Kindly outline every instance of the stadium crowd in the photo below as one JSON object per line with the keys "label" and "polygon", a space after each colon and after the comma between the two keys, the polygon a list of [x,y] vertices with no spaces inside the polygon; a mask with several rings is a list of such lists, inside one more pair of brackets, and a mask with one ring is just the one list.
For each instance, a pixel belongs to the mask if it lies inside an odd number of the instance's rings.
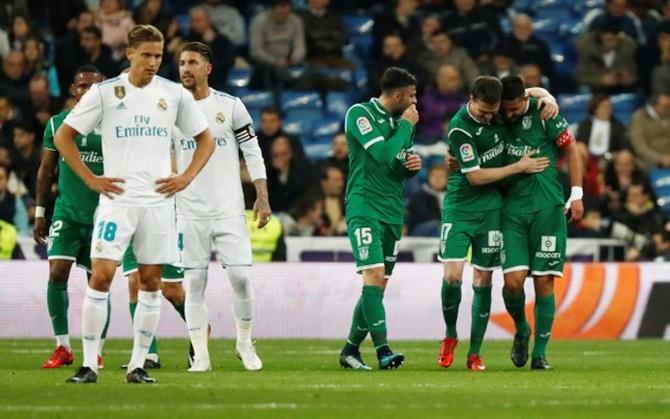
{"label": "stadium crowd", "polygon": [[[346,236],[343,199],[347,173],[347,141],[341,129],[345,111],[351,103],[378,93],[380,76],[388,66],[402,66],[418,76],[420,115],[415,144],[427,163],[421,175],[408,183],[405,235],[438,237],[441,208],[449,174],[444,161],[444,138],[452,115],[468,100],[468,88],[476,76],[520,74],[528,86],[543,86],[555,94],[579,141],[584,164],[585,218],[570,227],[570,237],[616,238],[627,241],[625,260],[670,260],[670,7],[670,1],[638,0],[577,1],[437,0],[295,0],[239,1],[133,0],[9,0],[0,9],[0,258],[11,258],[15,233],[29,235],[34,214],[35,186],[45,125],[51,116],[75,105],[68,92],[73,73],[81,65],[92,64],[110,78],[125,68],[126,33],[135,24],[152,24],[162,31],[166,40],[161,75],[176,81],[178,51],[186,41],[204,41],[214,52],[211,86],[241,97],[254,118],[268,173],[270,204],[281,220],[285,235],[314,236]],[[54,183],[52,200],[58,192]]]}

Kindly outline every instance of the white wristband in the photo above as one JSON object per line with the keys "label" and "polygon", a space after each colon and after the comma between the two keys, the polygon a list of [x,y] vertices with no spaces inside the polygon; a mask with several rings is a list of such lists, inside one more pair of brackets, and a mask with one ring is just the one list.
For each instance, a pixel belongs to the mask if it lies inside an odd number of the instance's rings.
{"label": "white wristband", "polygon": [[583,188],[580,186],[572,186],[571,189],[571,193],[569,198],[565,205],[566,209],[570,208],[571,203],[575,201],[583,199]]}
{"label": "white wristband", "polygon": [[36,206],[35,209],[35,218],[44,218],[45,216],[45,207],[41,206]]}

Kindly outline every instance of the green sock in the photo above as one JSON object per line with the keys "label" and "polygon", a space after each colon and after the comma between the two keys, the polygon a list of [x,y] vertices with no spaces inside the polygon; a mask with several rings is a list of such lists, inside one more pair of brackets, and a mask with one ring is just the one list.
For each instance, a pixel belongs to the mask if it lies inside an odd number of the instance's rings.
{"label": "green sock", "polygon": [[456,338],[457,334],[456,326],[459,306],[461,301],[461,283],[451,284],[444,280],[443,279],[441,293],[443,315],[446,326],[446,336]]}
{"label": "green sock", "polygon": [[483,341],[489,318],[491,303],[491,287],[477,287],[473,286],[474,293],[471,311],[471,322],[470,349],[467,355],[479,354]]}
{"label": "green sock", "polygon": [[181,318],[185,321],[185,305],[184,301],[182,301],[178,303],[171,303],[176,311],[177,311]]}
{"label": "green sock", "polygon": [[[151,354],[158,354],[157,343],[155,336],[151,343],[148,353]],[[134,319],[134,316],[136,308],[138,303],[136,302],[129,302],[130,313],[131,315],[131,319]]]}
{"label": "green sock", "polygon": [[506,308],[508,312],[515,322],[516,331],[519,335],[526,336],[530,335],[530,327],[525,315],[525,294],[523,290],[518,294],[511,294],[503,287],[503,297]]}
{"label": "green sock", "polygon": [[67,282],[55,282],[49,279],[47,289],[47,299],[48,311],[52,321],[52,327],[56,336],[64,335],[68,335],[68,313],[69,301],[67,289]]}
{"label": "green sock", "polygon": [[551,295],[544,297],[536,297],[535,310],[535,342],[532,354],[533,358],[541,357],[545,356],[546,349],[550,336],[554,319],[555,307],[555,300],[553,292]]}
{"label": "green sock", "polygon": [[383,291],[382,287],[365,285],[362,292],[362,309],[366,323],[369,329],[375,348],[378,349],[388,345],[385,312],[383,304]]}
{"label": "green sock", "polygon": [[101,337],[102,339],[106,339],[107,333],[109,327],[111,316],[111,294],[108,294],[107,305],[107,320],[104,327]]}
{"label": "green sock", "polygon": [[355,352],[366,337],[368,333],[368,329],[363,310],[363,298],[361,295],[354,309],[352,322],[349,335],[345,347],[345,352]]}

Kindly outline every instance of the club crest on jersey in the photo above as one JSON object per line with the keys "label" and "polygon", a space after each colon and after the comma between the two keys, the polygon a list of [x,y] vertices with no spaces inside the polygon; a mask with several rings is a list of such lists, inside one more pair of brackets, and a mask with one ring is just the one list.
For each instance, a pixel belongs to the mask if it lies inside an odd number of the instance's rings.
{"label": "club crest on jersey", "polygon": [[117,86],[115,86],[114,89],[115,96],[120,99],[124,98],[126,93],[125,92],[125,87],[121,85]]}
{"label": "club crest on jersey", "polygon": [[522,120],[522,127],[525,131],[526,130],[530,129],[532,124],[532,120],[530,116],[524,116]]}
{"label": "club crest on jersey", "polygon": [[460,155],[461,153],[461,158],[463,162],[467,162],[471,161],[475,158],[473,149],[471,145],[466,143],[467,144],[462,144],[459,149]]}
{"label": "club crest on jersey", "polygon": [[372,131],[372,127],[369,120],[366,117],[362,116],[358,118],[357,117],[356,124],[361,134],[364,135],[371,132]]}
{"label": "club crest on jersey", "polygon": [[103,248],[102,243],[101,241],[98,241],[95,248],[97,252],[102,252]]}
{"label": "club crest on jersey", "polygon": [[369,256],[369,247],[367,246],[362,246],[358,248],[359,255],[359,259],[362,260],[367,260]]}
{"label": "club crest on jersey", "polygon": [[223,124],[225,120],[225,117],[223,113],[222,112],[218,112],[216,115],[215,120],[218,124]]}
{"label": "club crest on jersey", "polygon": [[168,107],[166,100],[164,98],[160,98],[157,105],[158,109],[162,111],[166,111]]}

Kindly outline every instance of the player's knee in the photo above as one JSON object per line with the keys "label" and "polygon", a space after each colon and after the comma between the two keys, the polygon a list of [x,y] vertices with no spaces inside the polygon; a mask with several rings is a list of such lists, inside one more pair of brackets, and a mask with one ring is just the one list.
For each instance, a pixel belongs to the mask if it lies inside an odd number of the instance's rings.
{"label": "player's knee", "polygon": [[535,292],[537,296],[544,297],[550,296],[553,292],[554,288],[554,277],[552,276],[543,277],[535,278],[534,284],[535,286]]}
{"label": "player's knee", "polygon": [[111,280],[105,274],[98,273],[93,272],[91,276],[89,282],[89,287],[95,290],[104,292],[108,292],[111,284]]}
{"label": "player's knee", "polygon": [[72,262],[68,261],[54,260],[50,265],[49,279],[54,282],[65,283],[68,281],[69,276]]}
{"label": "player's knee", "polygon": [[505,278],[504,288],[508,293],[513,295],[517,295],[523,292],[523,280],[519,281],[519,280]]}
{"label": "player's knee", "polygon": [[235,294],[243,298],[247,298],[251,295],[250,289],[251,287],[250,282],[249,267],[243,266],[237,266],[233,267],[226,267],[231,285]]}
{"label": "player's knee", "polygon": [[165,283],[165,281],[162,285],[162,291],[163,295],[171,304],[176,305],[183,304],[185,299],[185,295],[184,290],[181,283]]}
{"label": "player's knee", "polygon": [[385,272],[384,268],[378,268],[368,269],[363,272],[364,285],[377,286],[384,288],[386,281],[385,276]]}

